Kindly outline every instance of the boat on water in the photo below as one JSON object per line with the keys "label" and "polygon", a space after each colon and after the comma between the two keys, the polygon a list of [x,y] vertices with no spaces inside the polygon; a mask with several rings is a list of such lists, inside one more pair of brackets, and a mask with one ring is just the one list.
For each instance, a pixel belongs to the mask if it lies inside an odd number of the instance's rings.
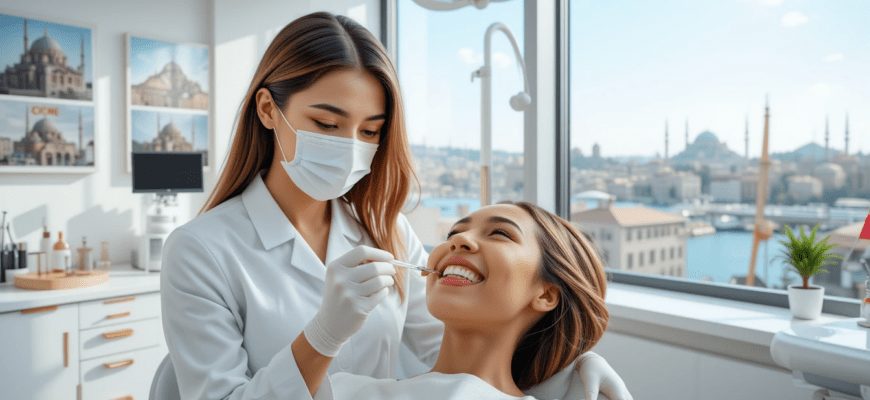
{"label": "boat on water", "polygon": [[713,225],[706,221],[697,221],[688,224],[686,228],[689,236],[692,237],[702,236],[715,234],[717,231]]}
{"label": "boat on water", "polygon": [[718,231],[741,231],[745,230],[744,224],[740,218],[736,216],[724,214],[712,220],[712,226]]}

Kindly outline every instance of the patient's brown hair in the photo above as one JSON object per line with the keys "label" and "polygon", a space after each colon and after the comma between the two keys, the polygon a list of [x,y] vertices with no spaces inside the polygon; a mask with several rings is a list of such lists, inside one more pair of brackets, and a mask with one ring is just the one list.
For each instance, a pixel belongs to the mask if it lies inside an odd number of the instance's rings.
{"label": "patient's brown hair", "polygon": [[521,336],[512,359],[512,376],[518,388],[524,390],[534,387],[568,366],[582,354],[591,349],[605,332],[610,317],[605,304],[606,284],[607,280],[602,263],[592,245],[579,230],[566,221],[536,205],[526,202],[501,202],[522,208],[533,218],[537,226],[537,238],[542,254],[539,276],[543,281],[555,285],[559,290],[559,303],[554,309],[548,312]]}

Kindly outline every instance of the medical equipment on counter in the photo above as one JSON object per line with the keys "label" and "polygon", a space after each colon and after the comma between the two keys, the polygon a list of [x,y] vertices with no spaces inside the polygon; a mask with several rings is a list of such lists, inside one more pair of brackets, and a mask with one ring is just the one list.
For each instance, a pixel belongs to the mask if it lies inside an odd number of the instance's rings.
{"label": "medical equipment on counter", "polygon": [[101,241],[101,252],[100,259],[98,265],[98,270],[104,271],[108,271],[111,267],[111,263],[109,253],[109,242],[105,241]]}
{"label": "medical equipment on counter", "polygon": [[57,242],[55,242],[52,248],[52,258],[51,269],[58,270],[66,271],[66,259],[71,257],[71,251],[68,244],[63,240],[64,236],[62,230],[58,234],[59,238]]}
{"label": "medical equipment on counter", "polygon": [[87,270],[92,268],[91,257],[91,253],[92,249],[87,247],[86,237],[82,237],[82,247],[77,249],[78,254],[79,258],[78,257],[79,264],[78,271]]}
{"label": "medical equipment on counter", "polygon": [[397,260],[388,261],[390,264],[404,268],[427,272],[436,274],[440,275],[440,272],[420,266],[403,262]]}

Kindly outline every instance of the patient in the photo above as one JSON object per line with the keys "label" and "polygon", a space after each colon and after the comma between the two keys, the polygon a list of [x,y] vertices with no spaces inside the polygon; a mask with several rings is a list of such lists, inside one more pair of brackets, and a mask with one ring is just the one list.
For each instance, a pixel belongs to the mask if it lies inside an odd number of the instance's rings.
{"label": "patient", "polygon": [[[527,395],[554,396],[534,387],[570,366],[580,355],[593,347],[605,331],[609,316],[605,306],[606,277],[601,263],[591,245],[578,230],[562,219],[529,202],[495,204],[481,209],[455,223],[446,241],[434,249],[429,257],[428,267],[442,273],[427,275],[427,305],[430,312],[446,325],[438,360],[430,372],[400,381],[337,373],[325,378],[315,395],[315,399],[436,399],[457,398],[496,399],[535,398]],[[573,395],[582,399],[582,388]]]}

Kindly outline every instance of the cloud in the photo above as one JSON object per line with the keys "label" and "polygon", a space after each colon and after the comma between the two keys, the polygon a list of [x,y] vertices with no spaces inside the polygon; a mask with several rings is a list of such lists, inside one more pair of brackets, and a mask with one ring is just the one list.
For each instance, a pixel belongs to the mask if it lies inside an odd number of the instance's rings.
{"label": "cloud", "polygon": [[764,6],[778,6],[782,4],[784,0],[747,0]]}
{"label": "cloud", "polygon": [[807,16],[797,11],[793,11],[784,15],[781,19],[781,24],[786,27],[796,27],[803,24],[807,23],[809,19]]}
{"label": "cloud", "polygon": [[494,52],[492,55],[492,64],[497,67],[503,69],[508,67],[514,64],[513,57],[501,52]]}
{"label": "cloud", "polygon": [[824,59],[824,61],[828,63],[832,63],[836,62],[843,61],[844,57],[845,56],[841,53],[834,53],[827,55]]}
{"label": "cloud", "polygon": [[465,63],[471,65],[481,65],[483,62],[483,54],[479,53],[475,54],[474,50],[467,47],[462,47],[457,52],[457,57]]}

